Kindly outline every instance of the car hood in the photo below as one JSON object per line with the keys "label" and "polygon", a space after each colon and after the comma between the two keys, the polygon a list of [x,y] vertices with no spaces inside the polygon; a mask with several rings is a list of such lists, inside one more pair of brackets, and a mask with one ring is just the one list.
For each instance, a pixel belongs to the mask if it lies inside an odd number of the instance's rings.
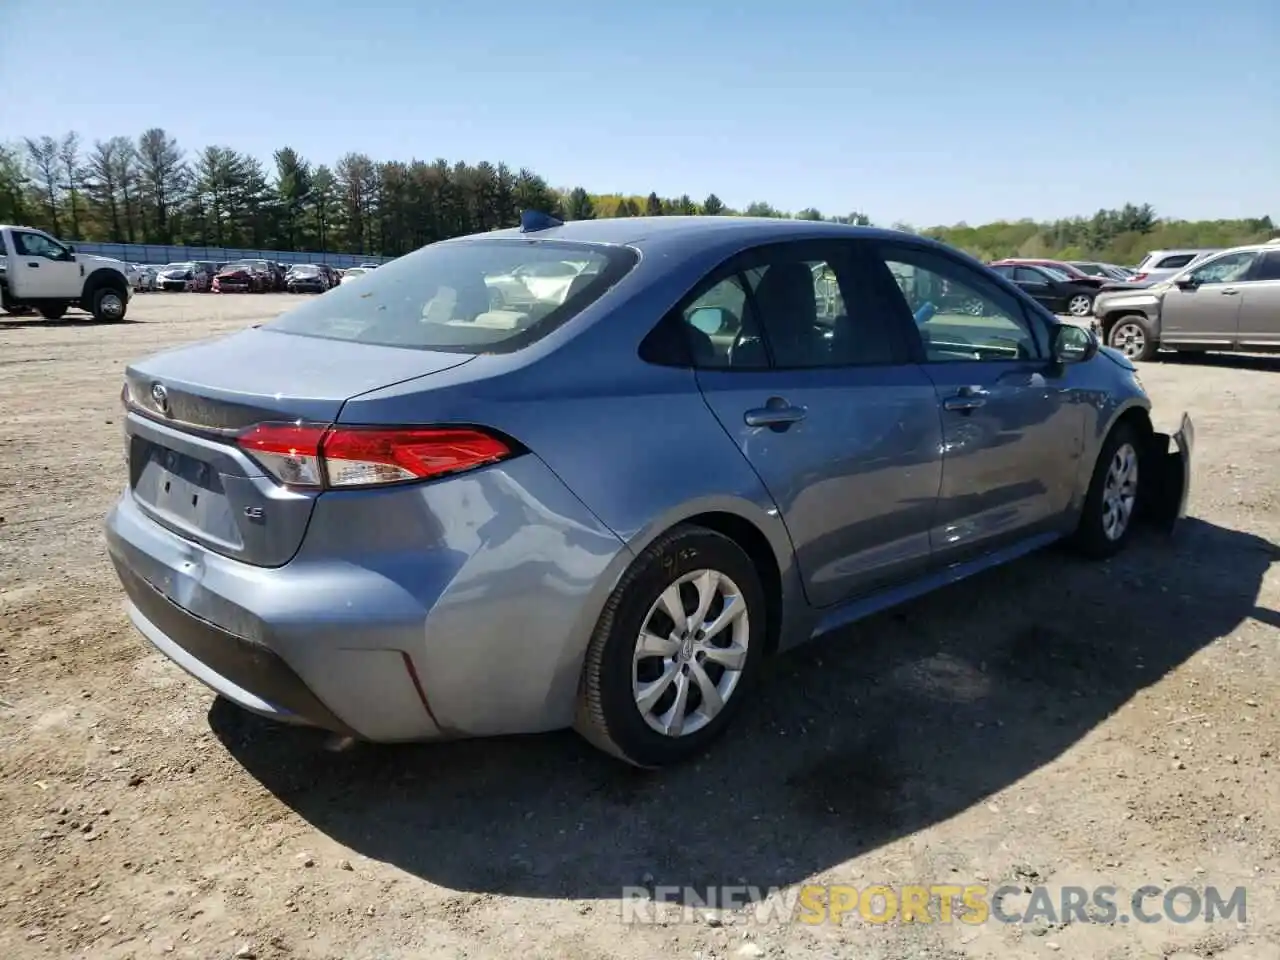
{"label": "car hood", "polygon": [[84,254],[76,254],[76,260],[86,268],[86,273],[90,270],[106,267],[127,275],[130,269],[124,262],[116,259]]}
{"label": "car hood", "polygon": [[1101,345],[1098,352],[1122,368],[1131,371],[1136,371],[1137,367],[1132,361],[1121,352],[1109,346]]}

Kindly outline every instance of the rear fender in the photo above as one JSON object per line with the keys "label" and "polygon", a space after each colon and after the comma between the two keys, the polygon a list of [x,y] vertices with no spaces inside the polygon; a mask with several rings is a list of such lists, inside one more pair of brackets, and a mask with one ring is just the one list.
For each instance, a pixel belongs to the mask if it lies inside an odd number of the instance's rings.
{"label": "rear fender", "polygon": [[1151,526],[1165,533],[1173,534],[1179,520],[1186,515],[1190,487],[1192,450],[1194,443],[1194,427],[1189,416],[1184,412],[1178,429],[1172,433],[1152,432],[1145,460],[1146,486],[1143,499],[1145,504],[1142,519]]}

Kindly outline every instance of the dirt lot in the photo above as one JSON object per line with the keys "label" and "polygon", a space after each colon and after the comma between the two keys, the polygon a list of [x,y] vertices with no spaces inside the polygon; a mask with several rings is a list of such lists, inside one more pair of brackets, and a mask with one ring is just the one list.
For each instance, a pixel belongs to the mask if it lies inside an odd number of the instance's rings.
{"label": "dirt lot", "polygon": [[[631,772],[597,755],[570,734],[492,742],[328,752],[322,736],[263,723],[221,703],[148,647],[127,622],[101,540],[100,521],[124,483],[118,391],[129,358],[266,319],[290,302],[283,296],[220,296],[141,295],[122,326],[0,319],[0,954],[6,957],[373,958],[925,957],[1280,958],[1280,575],[1280,362],[1242,358],[1147,364],[1142,374],[1163,414],[1191,410],[1198,429],[1192,513],[1173,544],[1150,537],[1110,565],[1086,565],[1053,551],[949,589],[775,663],[753,710],[705,761],[655,777]],[[752,921],[750,911],[668,918],[664,924],[623,924],[618,900],[625,885],[796,884],[807,881],[869,885],[937,884],[1118,886],[1120,904],[1139,885],[1247,888],[1248,920],[1186,923],[871,923],[852,914],[842,925]]]}

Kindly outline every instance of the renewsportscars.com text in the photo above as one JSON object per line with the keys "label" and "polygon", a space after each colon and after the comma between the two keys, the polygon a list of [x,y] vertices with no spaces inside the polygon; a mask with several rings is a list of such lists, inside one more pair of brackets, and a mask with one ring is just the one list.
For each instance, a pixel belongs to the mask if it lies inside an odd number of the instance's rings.
{"label": "renewsportscars.com text", "polygon": [[622,921],[634,924],[671,922],[678,917],[694,923],[708,910],[738,912],[749,922],[770,923],[839,924],[847,920],[874,923],[962,923],[975,925],[994,921],[1008,924],[1057,923],[1181,923],[1247,920],[1247,893],[1244,887],[1231,888],[1145,885],[1128,892],[1114,886],[1031,887],[1015,886],[935,884],[927,885],[807,885],[783,888],[744,885],[703,888],[667,886],[623,888]]}

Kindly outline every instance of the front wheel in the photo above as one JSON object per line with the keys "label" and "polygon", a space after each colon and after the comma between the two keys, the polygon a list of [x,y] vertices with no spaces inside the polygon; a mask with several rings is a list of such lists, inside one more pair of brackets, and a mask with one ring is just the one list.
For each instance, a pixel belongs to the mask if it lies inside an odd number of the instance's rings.
{"label": "front wheel", "polygon": [[624,575],[606,605],[587,650],[580,689],[576,729],[594,745],[636,766],[651,768],[678,762],[699,753],[723,732],[747,696],[765,653],[765,597],[753,562],[737,544],[719,533],[697,526],[680,526],[663,535],[642,553]]}
{"label": "front wheel", "polygon": [[1128,423],[1121,423],[1114,428],[1106,439],[1097,461],[1086,496],[1078,526],[1072,537],[1072,544],[1078,552],[1092,559],[1104,559],[1115,555],[1126,545],[1132,534],[1134,520],[1141,506],[1141,460],[1142,438],[1138,430]]}
{"label": "front wheel", "polygon": [[94,292],[91,299],[90,310],[95,319],[101,322],[118,322],[124,319],[127,308],[126,296],[120,291],[111,287],[103,287]]}
{"label": "front wheel", "polygon": [[1154,358],[1158,349],[1158,341],[1146,318],[1138,315],[1126,315],[1121,317],[1112,324],[1107,336],[1108,345],[1118,350],[1131,360],[1145,361]]}
{"label": "front wheel", "polygon": [[1079,294],[1070,298],[1067,305],[1068,314],[1073,317],[1080,318],[1089,316],[1092,310],[1093,304],[1093,298],[1085,294]]}

